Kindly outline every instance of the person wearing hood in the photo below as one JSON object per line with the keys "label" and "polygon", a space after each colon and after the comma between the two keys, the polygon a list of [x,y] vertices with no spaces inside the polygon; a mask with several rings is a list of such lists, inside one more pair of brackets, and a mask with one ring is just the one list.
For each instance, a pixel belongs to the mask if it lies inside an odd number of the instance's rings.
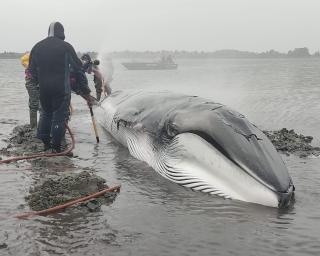
{"label": "person wearing hood", "polygon": [[[70,70],[74,73],[83,73],[82,68],[82,62],[78,57],[72,45],[65,41],[64,28],[60,22],[52,22],[49,27],[48,37],[37,43],[32,49],[30,55],[30,61],[29,70],[34,83],[38,83],[39,85],[41,111],[38,125],[37,136],[43,141],[45,150],[52,148],[52,152],[61,152],[61,142],[65,134],[65,123],[69,118],[69,109],[71,96],[70,75]],[[78,94],[87,99],[87,104],[92,105],[88,83],[81,83]]]}

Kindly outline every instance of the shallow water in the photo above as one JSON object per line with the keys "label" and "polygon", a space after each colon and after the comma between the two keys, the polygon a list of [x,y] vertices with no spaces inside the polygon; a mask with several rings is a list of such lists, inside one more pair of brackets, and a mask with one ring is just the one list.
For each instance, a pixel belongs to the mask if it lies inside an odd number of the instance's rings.
{"label": "shallow water", "polygon": [[[320,233],[320,158],[311,158],[301,159],[294,156],[282,156],[296,185],[296,202],[291,209],[281,210],[229,200],[194,192],[167,181],[145,164],[135,159],[107,133],[100,129],[101,144],[97,145],[92,130],[90,116],[85,104],[78,96],[74,95],[73,100],[74,113],[70,125],[75,134],[77,144],[74,152],[79,157],[71,159],[75,170],[87,167],[106,179],[109,185],[122,184],[121,192],[112,205],[103,207],[101,212],[83,213],[76,209],[67,212],[25,221],[14,219],[12,215],[28,210],[24,198],[33,182],[38,179],[42,172],[32,170],[32,164],[25,162],[0,166],[0,244],[5,243],[8,247],[0,250],[0,255],[184,255],[318,255],[320,251],[319,237]],[[179,70],[167,71],[128,71],[121,67],[120,61],[116,59],[113,89],[167,90],[202,96],[227,105],[241,113],[246,115],[248,119],[263,129],[275,129],[286,127],[301,133],[315,137],[314,145],[319,145],[320,133],[319,127],[320,77],[320,59],[221,60],[178,60]],[[18,60],[0,60],[0,106],[2,110],[0,117],[1,126],[0,139],[6,139],[14,126],[26,123],[28,115],[27,106],[27,95],[24,85],[22,68]],[[6,145],[3,140],[0,145]]]}

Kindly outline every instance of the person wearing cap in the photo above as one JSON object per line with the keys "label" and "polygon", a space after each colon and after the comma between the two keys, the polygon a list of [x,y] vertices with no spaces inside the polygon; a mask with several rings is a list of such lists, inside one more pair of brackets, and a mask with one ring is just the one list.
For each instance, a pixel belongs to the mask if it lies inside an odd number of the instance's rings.
{"label": "person wearing cap", "polygon": [[[61,152],[61,142],[65,134],[65,124],[69,117],[69,109],[71,96],[70,75],[70,70],[74,73],[82,72],[82,62],[78,57],[72,45],[65,41],[64,26],[59,22],[52,22],[49,27],[48,36],[36,44],[32,49],[30,55],[30,62],[29,69],[33,82],[39,84],[41,110],[37,133],[37,136],[43,141],[45,150],[52,148],[52,152]],[[79,90],[79,94],[86,99],[89,106],[93,103],[90,96],[90,89],[86,83],[81,83]]]}
{"label": "person wearing cap", "polygon": [[31,77],[31,74],[29,70],[29,62],[30,54],[31,53],[27,52],[21,57],[21,63],[25,69],[25,84],[29,97],[29,107],[30,127],[33,129],[37,128],[37,112],[39,109],[39,85],[36,83],[34,83]]}

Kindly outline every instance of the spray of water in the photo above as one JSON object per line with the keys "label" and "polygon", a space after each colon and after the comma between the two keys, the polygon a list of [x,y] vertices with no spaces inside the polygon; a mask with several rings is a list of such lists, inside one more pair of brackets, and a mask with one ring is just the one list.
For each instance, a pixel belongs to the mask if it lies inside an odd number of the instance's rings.
{"label": "spray of water", "polygon": [[98,59],[100,62],[99,69],[106,83],[110,84],[113,79],[114,67],[110,55],[107,50],[103,49],[100,52],[99,50]]}

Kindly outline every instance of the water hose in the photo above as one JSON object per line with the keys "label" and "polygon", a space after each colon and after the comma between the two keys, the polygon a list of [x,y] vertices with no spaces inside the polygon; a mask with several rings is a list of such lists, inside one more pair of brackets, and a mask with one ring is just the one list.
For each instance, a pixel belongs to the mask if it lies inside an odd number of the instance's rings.
{"label": "water hose", "polygon": [[21,219],[25,219],[36,216],[42,215],[46,215],[57,212],[57,211],[62,210],[66,208],[74,205],[100,196],[108,192],[119,192],[121,186],[119,185],[109,188],[107,188],[98,192],[93,193],[93,194],[76,199],[68,202],[64,204],[52,207],[44,210],[38,211],[28,212],[17,215],[14,217]]}
{"label": "water hose", "polygon": [[[118,185],[113,187],[102,190],[94,193],[68,202],[64,204],[49,208],[44,210],[38,211],[28,212],[17,215],[14,217],[21,219],[26,219],[35,216],[43,215],[47,215],[58,211],[74,205],[91,199],[96,198],[108,192],[120,192],[120,187],[122,186]],[[69,154],[75,147],[75,140],[73,134],[67,123],[65,124],[72,141],[71,146],[64,151],[59,153],[42,153],[25,156],[20,156],[7,159],[0,161],[0,163],[8,163],[16,161],[23,160],[32,159],[42,157],[46,157],[63,156]],[[99,138],[97,134],[94,117],[93,116],[92,108],[90,106],[90,110],[96,134],[97,138],[97,142],[99,142]]]}
{"label": "water hose", "polygon": [[72,144],[71,142],[71,146],[64,151],[59,153],[41,153],[24,156],[20,156],[2,160],[0,160],[0,164],[13,162],[15,161],[32,159],[42,157],[46,157],[63,156],[69,154],[75,147],[75,141],[74,136],[69,127],[66,122],[66,125],[65,123],[68,132],[71,138]]}

